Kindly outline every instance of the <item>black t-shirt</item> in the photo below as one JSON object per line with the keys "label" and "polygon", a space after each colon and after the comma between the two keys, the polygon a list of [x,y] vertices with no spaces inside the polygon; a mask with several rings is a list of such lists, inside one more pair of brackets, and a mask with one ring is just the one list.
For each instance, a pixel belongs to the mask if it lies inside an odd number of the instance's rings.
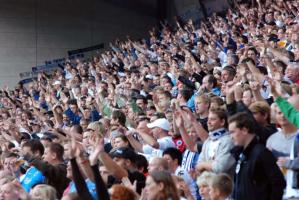
{"label": "black t-shirt", "polygon": [[202,125],[205,130],[208,131],[208,125],[207,127],[208,118],[198,118],[197,121],[199,121]]}
{"label": "black t-shirt", "polygon": [[[142,190],[145,186],[146,177],[141,173],[137,171],[129,171],[128,169],[128,177],[132,184],[133,184],[136,179],[137,181],[137,191],[140,195]],[[115,184],[120,184],[121,182],[121,180],[116,179],[114,176],[110,175],[108,176],[107,187],[109,188],[113,186]]]}

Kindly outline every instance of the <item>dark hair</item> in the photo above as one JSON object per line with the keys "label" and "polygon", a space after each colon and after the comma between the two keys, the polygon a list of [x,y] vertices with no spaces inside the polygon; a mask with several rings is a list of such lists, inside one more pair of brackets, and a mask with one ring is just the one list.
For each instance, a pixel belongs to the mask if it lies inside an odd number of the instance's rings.
{"label": "dark hair", "polygon": [[248,57],[244,59],[240,62],[242,63],[246,63],[251,61],[255,66],[257,64],[255,62],[252,58]]}
{"label": "dark hair", "polygon": [[64,89],[63,88],[62,93],[64,93],[65,96],[69,98],[70,97],[70,93],[68,89]]}
{"label": "dark hair", "polygon": [[15,144],[9,141],[8,144],[8,149],[11,149],[15,147]]}
{"label": "dark hair", "polygon": [[77,104],[77,100],[75,99],[71,99],[69,100],[68,101],[69,106],[70,105],[74,105],[79,106]]}
{"label": "dark hair", "polygon": [[173,86],[174,86],[171,79],[168,75],[165,75],[161,78],[166,79],[167,79],[167,82],[171,84],[173,88]]}
{"label": "dark hair", "polygon": [[165,118],[166,118],[166,116],[164,112],[156,112],[152,115],[158,118],[156,119]]}
{"label": "dark hair", "polygon": [[183,89],[179,91],[179,93],[183,98],[186,102],[187,101],[192,97],[193,93],[190,89]]}
{"label": "dark hair", "polygon": [[33,118],[33,117],[32,113],[28,110],[22,112],[27,115],[28,119],[32,120]]}
{"label": "dark hair", "polygon": [[123,126],[125,126],[126,121],[126,117],[124,113],[120,110],[114,110],[112,113],[112,118],[116,120],[118,120],[119,123]]}
{"label": "dark hair", "polygon": [[226,128],[228,124],[227,119],[227,114],[226,110],[225,110],[221,108],[213,108],[208,112],[216,114],[220,120],[224,120],[225,122],[224,127]]}
{"label": "dark hair", "polygon": [[114,138],[114,139],[118,138],[122,138],[120,139],[123,140],[123,141],[128,143],[129,147],[131,147],[130,142],[126,136],[122,134],[118,134],[120,135],[116,135]]}
{"label": "dark hair", "polygon": [[234,115],[229,118],[229,123],[236,123],[236,127],[240,129],[242,128],[246,128],[248,131],[248,133],[253,134],[255,133],[255,124],[252,117],[248,114],[244,112],[242,112]]}
{"label": "dark hair", "polygon": [[283,69],[282,70],[283,74],[285,74],[285,69],[286,71],[287,65],[285,63],[280,60],[276,60],[275,62],[274,60],[274,64],[278,67]]}
{"label": "dark hair", "polygon": [[182,161],[182,153],[176,148],[170,147],[166,149],[165,149],[163,153],[163,157],[165,155],[169,155],[172,159],[173,160],[177,159],[178,161],[178,165],[181,165]]}
{"label": "dark hair", "polygon": [[286,54],[290,61],[293,62],[294,62],[295,58],[295,54],[291,51],[286,51]]}
{"label": "dark hair", "polygon": [[222,71],[224,71],[224,70],[228,72],[230,76],[234,76],[233,77],[236,75],[236,69],[233,67],[229,65],[225,67],[224,67]]}
{"label": "dark hair", "polygon": [[83,132],[83,128],[79,125],[75,124],[77,125],[72,125],[71,129],[72,127],[76,132],[77,133],[81,134],[82,136]]}
{"label": "dark hair", "polygon": [[49,150],[53,153],[55,153],[58,160],[62,161],[63,159],[64,152],[64,148],[61,144],[55,143],[51,143],[48,148],[49,148]]}
{"label": "dark hair", "polygon": [[143,168],[143,173],[148,173],[148,164],[149,166],[147,159],[146,160],[145,156],[138,154],[136,156],[135,166],[136,164],[137,169]]}
{"label": "dark hair", "polygon": [[148,103],[146,98],[145,97],[141,95],[137,95],[136,97],[136,101],[139,99],[141,99],[145,105],[146,104]]}
{"label": "dark hair", "polygon": [[37,152],[42,156],[44,153],[44,147],[42,143],[39,140],[33,139],[30,140],[24,143],[22,147],[29,147],[33,154],[37,153]]}
{"label": "dark hair", "polygon": [[3,160],[7,158],[17,158],[20,156],[18,154],[11,152],[7,152],[3,154],[2,158]]}
{"label": "dark hair", "polygon": [[253,51],[256,55],[257,57],[259,54],[259,53],[256,48],[252,47],[247,50],[249,51]]}
{"label": "dark hair", "polygon": [[217,86],[217,79],[212,75],[207,75],[208,77],[208,82],[210,85],[211,83],[213,88]]}
{"label": "dark hair", "polygon": [[168,91],[163,91],[162,90],[161,95],[163,95],[168,98],[171,99],[172,97],[171,93]]}

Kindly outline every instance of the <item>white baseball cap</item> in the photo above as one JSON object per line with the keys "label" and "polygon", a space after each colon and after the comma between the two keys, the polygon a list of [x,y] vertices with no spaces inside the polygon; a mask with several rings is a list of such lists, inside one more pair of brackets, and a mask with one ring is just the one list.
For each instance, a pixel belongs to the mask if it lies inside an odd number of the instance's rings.
{"label": "white baseball cap", "polygon": [[170,127],[170,123],[169,122],[166,118],[160,118],[158,119],[157,119],[153,122],[152,123],[148,123],[147,126],[149,128],[153,128],[157,127],[167,131],[169,131]]}
{"label": "white baseball cap", "polygon": [[52,84],[55,85],[61,85],[61,81],[57,80]]}

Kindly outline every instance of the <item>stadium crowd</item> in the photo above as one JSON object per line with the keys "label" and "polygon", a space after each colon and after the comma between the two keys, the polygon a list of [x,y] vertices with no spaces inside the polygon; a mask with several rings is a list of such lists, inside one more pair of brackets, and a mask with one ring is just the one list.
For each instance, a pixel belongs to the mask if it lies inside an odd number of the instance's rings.
{"label": "stadium crowd", "polygon": [[236,3],[223,15],[215,13],[197,26],[190,19],[186,24],[176,20],[174,26],[162,21],[161,27],[149,31],[150,37],[135,42],[128,37],[124,42],[118,40],[110,44],[111,49],[89,60],[71,60],[66,63],[64,70],[57,70],[50,74],[39,72],[37,80],[25,87],[20,83],[13,91],[5,87],[1,92],[0,138],[1,146],[0,200],[32,199],[49,200],[61,199],[66,200],[138,200],[200,200],[266,200],[299,199],[299,71],[299,0],[257,0],[250,3]]}

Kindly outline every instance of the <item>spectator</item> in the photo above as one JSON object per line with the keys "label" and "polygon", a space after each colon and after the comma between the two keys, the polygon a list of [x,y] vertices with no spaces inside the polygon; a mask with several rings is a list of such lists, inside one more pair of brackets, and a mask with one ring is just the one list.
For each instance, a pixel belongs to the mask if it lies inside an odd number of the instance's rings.
{"label": "spectator", "polygon": [[211,200],[225,200],[229,198],[232,192],[233,188],[233,183],[231,179],[228,175],[224,174],[219,174],[212,177],[209,185],[210,187],[210,192],[209,192]]}
{"label": "spectator", "polygon": [[190,176],[188,172],[180,167],[180,166],[182,162],[182,154],[178,149],[174,148],[167,148],[163,153],[163,157],[168,163],[168,167],[170,172],[175,175],[178,176],[182,177],[189,189],[194,199],[200,198],[199,197],[197,194],[197,188],[195,183]]}
{"label": "spectator", "polygon": [[234,158],[230,154],[230,150],[232,149],[233,145],[231,138],[226,129],[227,123],[227,117],[225,111],[221,109],[214,109],[209,111],[208,123],[209,135],[208,139],[204,142],[202,151],[200,155],[198,163],[195,169],[199,172],[207,171],[211,171],[215,173],[231,173],[235,162]]}
{"label": "spectator", "polygon": [[63,161],[64,148],[60,144],[54,143],[53,142],[50,146],[45,149],[45,152],[42,160],[38,158],[33,157],[28,160],[30,164],[38,169],[45,177],[45,183],[46,183],[52,186],[56,189],[58,198],[60,198],[62,195],[69,182],[69,179],[67,179],[66,174],[66,167]]}
{"label": "spectator", "polygon": [[121,185],[114,185],[111,189],[111,194],[110,199],[113,200],[117,200],[121,199],[126,200],[136,200],[137,198],[136,194],[133,191],[126,187]]}
{"label": "spectator", "polygon": [[[229,131],[231,132],[235,145],[241,146],[245,149],[235,158],[238,160],[235,172],[234,185],[233,199],[257,199],[255,198],[264,199],[282,199],[285,182],[284,178],[281,172],[276,164],[276,160],[269,150],[268,150],[261,144],[259,144],[255,136],[254,130],[254,126],[253,121],[248,118],[248,115],[244,113],[240,113],[233,116],[229,120]],[[254,183],[260,187],[255,187]],[[247,163],[248,167],[244,164]]]}
{"label": "spectator", "polygon": [[169,199],[178,200],[179,198],[177,189],[171,176],[168,172],[153,172],[147,177],[145,190],[144,194],[148,200],[152,200],[157,199],[165,200]]}
{"label": "spectator", "polygon": [[202,173],[197,179],[197,184],[199,188],[200,195],[203,200],[208,200],[212,199],[210,197],[210,186],[209,188],[210,179],[214,176],[216,175],[214,173],[205,171],[205,172]]}
{"label": "spectator", "polygon": [[149,163],[148,168],[149,173],[156,171],[169,171],[169,166],[167,161],[163,158],[158,157],[154,157],[154,159],[153,157]]}
{"label": "spectator", "polygon": [[[144,196],[155,199],[180,198],[193,199],[187,183],[180,177],[176,177],[173,185],[169,175],[154,176],[155,172],[164,173],[168,171],[179,174],[189,172],[193,179],[197,178],[196,168],[202,175],[203,180],[201,187],[202,198],[210,200],[209,190],[206,186],[209,179],[204,177],[205,172],[216,173],[215,184],[211,189],[212,199],[221,199],[227,197],[229,190],[218,187],[219,177],[226,178],[218,173],[226,172],[229,176],[235,171],[233,195],[236,199],[280,199],[285,188],[284,198],[297,198],[298,189],[297,144],[297,107],[299,89],[298,84],[298,2],[289,0],[283,1],[266,1],[233,1],[231,9],[220,15],[214,13],[199,25],[191,20],[185,22],[178,20],[171,22],[161,22],[161,27],[149,30],[149,37],[136,41],[128,38],[122,41],[117,40],[109,45],[111,49],[89,58],[67,59],[61,70],[38,72],[36,81],[26,84],[19,84],[13,89],[3,88],[0,92],[0,133],[1,155],[4,166],[0,171],[0,181],[1,197],[16,199],[26,197],[35,185],[42,184],[55,187],[59,198],[66,186],[64,199],[110,199],[107,188],[117,188],[122,182],[121,191],[128,191],[126,194],[141,193],[147,175],[150,183],[145,190]],[[230,124],[230,131],[226,130],[226,116],[238,114]],[[277,164],[285,174],[286,187]],[[162,158],[164,150],[167,159],[169,164]],[[22,191],[17,182],[21,183],[26,192]],[[63,164],[70,158],[68,168]],[[266,142],[272,153],[265,149]],[[133,182],[137,180],[137,193]],[[239,164],[235,167],[235,159]],[[273,156],[278,157],[277,163]],[[151,175],[147,174],[147,168]]]}
{"label": "spectator", "polygon": [[52,200],[56,200],[57,198],[56,194],[56,190],[52,187],[48,185],[42,184],[40,184],[36,186],[31,190],[30,195],[32,199],[39,199]]}

